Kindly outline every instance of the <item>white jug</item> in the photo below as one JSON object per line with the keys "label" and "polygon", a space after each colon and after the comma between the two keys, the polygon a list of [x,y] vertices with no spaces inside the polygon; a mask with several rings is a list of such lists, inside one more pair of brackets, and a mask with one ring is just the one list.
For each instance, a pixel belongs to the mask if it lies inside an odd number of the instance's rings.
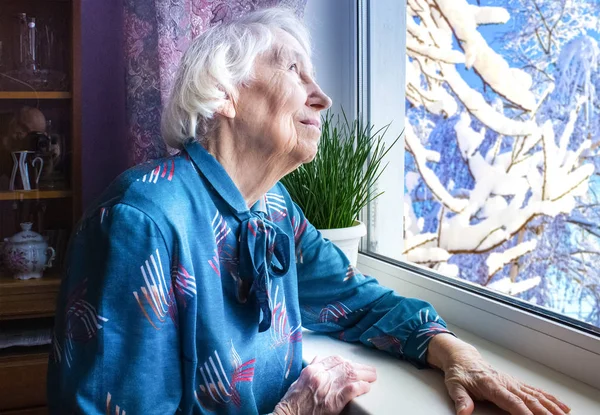
{"label": "white jug", "polygon": [[[29,164],[27,158],[28,154],[35,154],[34,151],[12,151],[13,167],[9,188],[10,191],[19,190],[30,190],[32,189],[29,176]],[[35,188],[37,188],[44,163],[41,157],[36,157],[30,162],[31,166],[35,168],[36,161],[40,163],[37,169],[37,174],[35,178]],[[19,173],[20,179],[20,186],[16,183],[17,173]]]}

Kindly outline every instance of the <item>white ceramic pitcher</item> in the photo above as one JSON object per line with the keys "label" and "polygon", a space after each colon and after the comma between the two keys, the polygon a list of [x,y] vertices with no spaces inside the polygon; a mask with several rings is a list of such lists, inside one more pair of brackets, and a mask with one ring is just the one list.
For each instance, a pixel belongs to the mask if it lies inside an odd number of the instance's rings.
{"label": "white ceramic pitcher", "polygon": [[[10,181],[9,190],[32,190],[29,175],[28,155],[36,153],[33,151],[12,151],[13,164],[13,168]],[[36,157],[30,162],[31,166],[35,168],[36,162],[39,162],[39,168],[37,168],[37,174],[35,178],[35,187],[37,188],[42,171],[44,162],[41,157]],[[22,188],[18,189],[15,182],[16,182],[17,174],[21,175],[20,176]]]}

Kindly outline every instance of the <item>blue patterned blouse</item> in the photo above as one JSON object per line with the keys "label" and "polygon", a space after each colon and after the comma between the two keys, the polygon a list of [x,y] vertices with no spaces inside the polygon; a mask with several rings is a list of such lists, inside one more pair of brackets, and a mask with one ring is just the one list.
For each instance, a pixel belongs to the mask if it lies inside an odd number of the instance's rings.
{"label": "blue patterned blouse", "polygon": [[384,350],[425,368],[428,343],[436,333],[447,332],[445,323],[427,302],[400,297],[352,267],[343,253],[324,238],[306,219],[280,183],[250,209],[223,167],[200,145],[192,142],[177,156],[138,165],[120,176],[81,220],[70,242],[66,273],[60,292],[48,379],[49,406],[52,414],[198,414],[212,412],[227,414],[269,414],[302,370],[302,327]]}

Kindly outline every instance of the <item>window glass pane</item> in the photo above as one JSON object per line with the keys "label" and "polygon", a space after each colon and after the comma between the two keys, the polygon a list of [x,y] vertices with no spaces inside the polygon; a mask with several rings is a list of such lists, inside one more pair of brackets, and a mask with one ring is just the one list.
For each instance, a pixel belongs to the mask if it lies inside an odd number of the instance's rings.
{"label": "window glass pane", "polygon": [[[376,232],[369,244],[369,250],[428,267],[442,274],[471,282],[600,327],[600,135],[600,74],[598,70],[600,55],[600,3],[596,0],[446,0],[426,1],[406,0],[406,96],[404,200],[397,196],[395,203],[403,203],[404,240],[380,246]],[[379,223],[380,233],[385,234],[385,226]]]}

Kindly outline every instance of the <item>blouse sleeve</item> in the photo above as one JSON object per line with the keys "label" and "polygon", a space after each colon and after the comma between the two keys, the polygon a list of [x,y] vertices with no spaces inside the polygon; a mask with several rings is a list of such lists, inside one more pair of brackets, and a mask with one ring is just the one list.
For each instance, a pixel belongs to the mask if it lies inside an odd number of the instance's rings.
{"label": "blouse sleeve", "polygon": [[357,342],[386,351],[396,356],[406,359],[419,368],[427,367],[427,350],[430,340],[438,333],[452,333],[447,330],[445,323],[430,304],[421,300],[399,296],[391,290],[382,286],[373,278],[362,274],[350,264],[347,258],[340,249],[324,238],[306,219],[298,206],[294,205],[293,223],[298,276],[299,296],[303,326],[308,329],[329,334],[345,341]]}
{"label": "blouse sleeve", "polygon": [[89,414],[147,414],[151,413],[172,414],[176,413],[182,395],[181,368],[177,325],[177,309],[171,287],[169,253],[163,237],[155,224],[146,214],[131,206],[119,204],[109,208],[101,208],[81,223],[69,245],[66,272],[60,291],[48,376],[48,394],[50,414],[84,413]]}

